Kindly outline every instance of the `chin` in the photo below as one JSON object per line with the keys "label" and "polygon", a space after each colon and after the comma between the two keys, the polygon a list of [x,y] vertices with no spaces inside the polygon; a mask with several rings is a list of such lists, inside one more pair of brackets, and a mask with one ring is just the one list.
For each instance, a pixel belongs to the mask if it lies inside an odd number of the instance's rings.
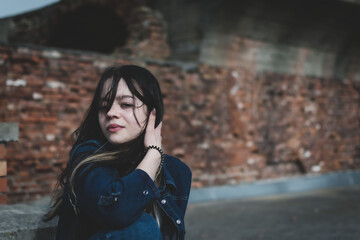
{"label": "chin", "polygon": [[108,139],[108,142],[112,144],[113,145],[118,145],[126,142],[127,141],[123,141],[115,139]]}
{"label": "chin", "polygon": [[106,139],[108,139],[108,143],[109,142],[113,145],[117,145],[126,143],[127,142],[131,141],[131,139],[125,139],[121,137],[115,136],[110,136]]}
{"label": "chin", "polygon": [[120,136],[115,134],[111,134],[111,135],[106,136],[107,141],[113,145],[117,145],[126,143],[131,141],[138,137],[141,134],[136,135],[124,136]]}

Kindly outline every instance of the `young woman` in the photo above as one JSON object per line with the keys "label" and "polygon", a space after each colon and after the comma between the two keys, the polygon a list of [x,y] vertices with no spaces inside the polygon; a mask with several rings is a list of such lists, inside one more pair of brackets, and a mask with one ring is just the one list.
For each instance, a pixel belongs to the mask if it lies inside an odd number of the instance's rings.
{"label": "young woman", "polygon": [[56,239],[146,239],[184,239],[185,230],[184,219],[191,183],[191,171],[185,164],[178,159],[163,153],[161,132],[162,120],[164,112],[161,91],[157,80],[149,71],[141,67],[132,65],[108,68],[102,75],[97,87],[95,94],[84,120],[76,132],[76,141],[70,153],[70,158],[67,166],[59,178],[54,197],[54,203],[44,219],[49,220],[58,215],[59,221],[56,235]]}

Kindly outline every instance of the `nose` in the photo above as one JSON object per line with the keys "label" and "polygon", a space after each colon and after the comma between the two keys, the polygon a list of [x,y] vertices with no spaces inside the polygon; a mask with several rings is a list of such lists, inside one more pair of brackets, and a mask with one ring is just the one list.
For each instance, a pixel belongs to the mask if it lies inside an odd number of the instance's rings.
{"label": "nose", "polygon": [[109,118],[120,118],[121,114],[120,111],[120,107],[114,102],[109,110],[106,115]]}

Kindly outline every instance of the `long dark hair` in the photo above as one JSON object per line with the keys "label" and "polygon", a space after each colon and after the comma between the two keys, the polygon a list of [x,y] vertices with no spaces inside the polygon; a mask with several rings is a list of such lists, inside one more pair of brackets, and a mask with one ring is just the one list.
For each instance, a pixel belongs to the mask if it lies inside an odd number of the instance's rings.
{"label": "long dark hair", "polygon": [[[144,148],[144,139],[146,124],[139,136],[129,142],[119,145],[115,148],[108,143],[101,130],[98,118],[99,111],[104,111],[108,112],[116,96],[119,81],[123,78],[131,93],[145,104],[148,110],[147,115],[148,118],[152,109],[156,109],[156,114],[155,127],[162,121],[164,113],[163,101],[160,87],[156,78],[147,69],[133,65],[124,65],[117,67],[111,67],[105,70],[101,77],[96,89],[93,99],[83,121],[79,127],[73,134],[76,139],[74,146],[79,144],[88,140],[97,140],[102,146],[106,145],[107,152],[100,151],[100,152],[89,156],[74,165],[75,159],[70,157],[67,166],[60,175],[53,194],[53,204],[49,212],[45,215],[44,220],[49,220],[56,216],[63,203],[62,197],[65,192],[65,187],[68,183],[67,194],[71,194],[76,198],[73,179],[79,169],[89,164],[93,164],[93,166],[104,165],[115,167],[119,170],[121,175],[125,175],[134,170],[141,161]],[[105,98],[106,102],[104,110],[101,94],[103,91],[105,82],[111,78],[111,84]]]}

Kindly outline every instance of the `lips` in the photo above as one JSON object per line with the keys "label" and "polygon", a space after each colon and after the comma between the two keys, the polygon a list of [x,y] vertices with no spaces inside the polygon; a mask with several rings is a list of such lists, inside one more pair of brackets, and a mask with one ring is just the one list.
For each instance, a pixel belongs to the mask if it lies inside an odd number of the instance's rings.
{"label": "lips", "polygon": [[119,131],[124,128],[124,127],[117,124],[110,124],[109,126],[108,124],[107,131],[108,131],[112,133],[118,132]]}

